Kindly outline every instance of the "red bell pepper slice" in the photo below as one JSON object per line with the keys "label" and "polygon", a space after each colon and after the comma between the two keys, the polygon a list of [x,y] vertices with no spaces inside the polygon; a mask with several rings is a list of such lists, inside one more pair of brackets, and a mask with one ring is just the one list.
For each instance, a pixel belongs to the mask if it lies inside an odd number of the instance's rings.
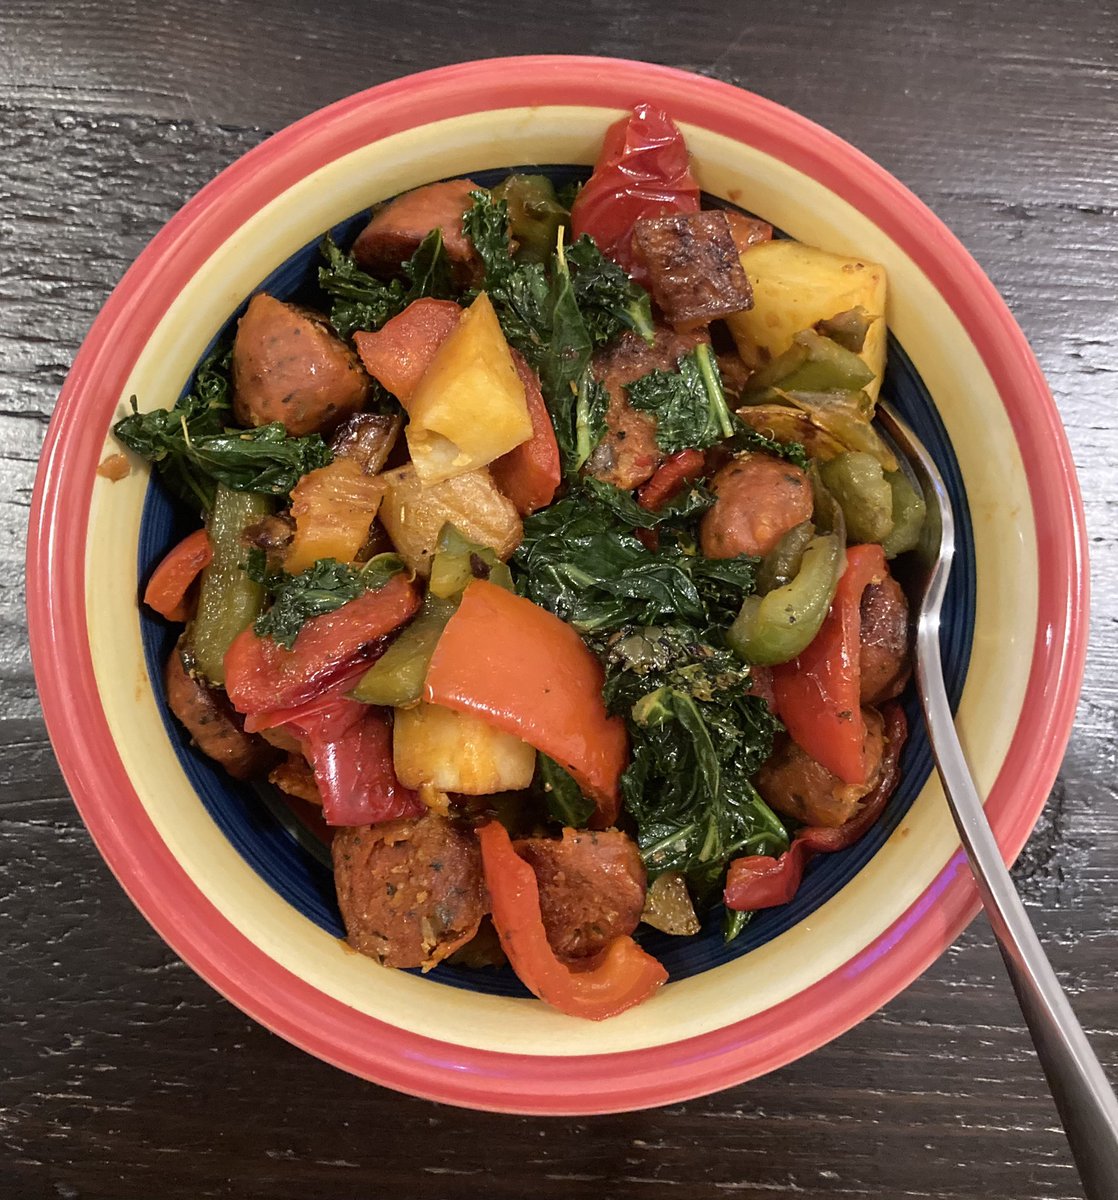
{"label": "red bell pepper slice", "polygon": [[460,322],[463,312],[459,305],[451,301],[424,298],[415,301],[376,332],[355,332],[353,339],[366,370],[405,406],[438,349]]}
{"label": "red bell pepper slice", "polygon": [[541,914],[538,884],[533,868],[517,854],[502,824],[492,820],[478,830],[485,880],[491,900],[492,919],[502,946],[518,978],[535,996],[567,1015],[592,1020],[605,1020],[647,1000],[668,978],[665,968],[628,936],[618,936],[599,954],[576,967],[559,960],[548,942]]}
{"label": "red bell pepper slice", "polygon": [[661,463],[651,478],[637,490],[637,504],[649,511],[655,512],[674,499],[690,485],[702,477],[705,471],[705,453],[696,449],[686,449],[671,455]]}
{"label": "red bell pepper slice", "polygon": [[306,621],[289,651],[270,638],[257,636],[250,625],[235,638],[225,657],[226,692],[234,706],[240,713],[253,714],[300,705],[322,693],[341,677],[352,674],[356,665],[370,663],[384,650],[382,639],[414,614],[421,603],[415,589],[403,575],[396,575],[378,590],[369,591],[333,611]]}
{"label": "red bell pepper slice", "polygon": [[561,479],[560,457],[553,425],[535,372],[516,350],[512,350],[512,357],[523,385],[533,432],[530,438],[490,464],[490,472],[499,489],[514,504],[521,516],[526,516],[551,503]]}
{"label": "red bell pepper slice", "polygon": [[860,701],[860,605],[862,593],[870,583],[880,582],[888,573],[881,545],[865,544],[847,549],[847,564],[828,613],[816,637],[796,659],[773,668],[773,686],[777,713],[797,745],[847,784],[865,784],[868,770],[863,748],[866,732]]}
{"label": "red bell pepper slice", "polygon": [[620,120],[607,131],[594,171],[576,198],[571,211],[572,237],[589,234],[604,254],[615,261],[640,282],[647,278],[646,269],[636,256],[632,244],[633,227],[638,219],[679,212],[698,212],[701,193],[689,169],[689,156],[682,134],[666,113],[648,103],[636,104],[631,115]]}
{"label": "red bell pepper slice", "polygon": [[186,595],[197,576],[212,560],[212,547],[205,529],[198,529],[179,542],[164,558],[152,573],[143,597],[145,603],[169,621],[184,622],[191,618],[191,607],[186,600]]}
{"label": "red bell pepper slice", "polygon": [[857,814],[840,827],[809,826],[798,831],[788,851],[777,858],[757,855],[738,858],[731,863],[724,894],[725,905],[734,910],[751,911],[788,903],[799,888],[806,865],[816,853],[830,853],[844,849],[858,841],[879,818],[899,779],[899,757],[908,731],[903,711],[898,704],[889,704],[882,711],[885,728],[885,748],[878,780],[874,788],[865,798]]}
{"label": "red bell pepper slice", "polygon": [[352,677],[346,677],[327,692],[299,707],[275,711],[246,719],[246,732],[275,727],[286,729],[300,742],[301,748],[312,767],[322,800],[323,818],[329,826],[358,826],[421,815],[425,808],[415,792],[399,783],[393,766],[390,725],[381,709],[354,701],[342,693],[352,684]]}
{"label": "red bell pepper slice", "polygon": [[467,585],[457,611],[452,615],[437,644],[425,680],[423,699],[453,710],[472,713],[550,756],[572,775],[586,795],[596,802],[595,826],[603,828],[617,820],[620,804],[619,781],[627,761],[627,740],[623,720],[607,715],[601,692],[605,676],[600,664],[573,628],[535,604],[487,581],[476,579]]}

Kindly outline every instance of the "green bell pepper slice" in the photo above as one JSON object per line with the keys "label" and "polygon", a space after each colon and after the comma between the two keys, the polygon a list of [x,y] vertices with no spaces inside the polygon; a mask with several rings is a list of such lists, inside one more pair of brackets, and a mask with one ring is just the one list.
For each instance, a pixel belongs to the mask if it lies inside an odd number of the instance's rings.
{"label": "green bell pepper slice", "polygon": [[726,634],[727,643],[738,657],[749,664],[772,665],[790,661],[803,651],[817,634],[828,612],[845,565],[845,549],[839,535],[832,533],[814,537],[804,550],[800,568],[793,581],[762,596],[749,596],[744,601],[738,616]]}
{"label": "green bell pepper slice", "polygon": [[876,458],[866,452],[850,451],[820,465],[820,475],[823,483],[842,508],[846,524],[848,543],[883,543],[893,530],[893,490]]}
{"label": "green bell pepper slice", "polygon": [[273,500],[264,495],[233,490],[220,483],[216,486],[214,502],[206,526],[213,553],[212,560],[202,573],[197,610],[188,632],[188,645],[195,669],[212,685],[224,686],[224,657],[232,642],[261,612],[265,598],[264,587],[250,578],[246,569],[248,549],[243,540],[244,530],[272,513],[274,506]]}
{"label": "green bell pepper slice", "polygon": [[891,489],[893,528],[881,544],[887,558],[891,559],[917,547],[926,516],[926,503],[924,498],[902,471],[886,472],[885,477]]}
{"label": "green bell pepper slice", "polygon": [[552,183],[545,175],[512,174],[490,191],[494,201],[505,200],[508,205],[510,233],[518,244],[515,256],[519,262],[543,263],[548,260],[556,244],[559,227],[567,222],[570,213],[558,200]]}

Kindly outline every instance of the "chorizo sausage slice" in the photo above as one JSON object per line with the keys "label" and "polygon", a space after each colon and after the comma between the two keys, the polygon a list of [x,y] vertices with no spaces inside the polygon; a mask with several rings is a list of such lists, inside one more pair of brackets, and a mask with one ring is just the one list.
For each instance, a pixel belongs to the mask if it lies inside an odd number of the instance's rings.
{"label": "chorizo sausage slice", "polygon": [[560,839],[528,838],[514,842],[515,851],[533,867],[539,886],[541,911],[548,942],[559,957],[580,960],[597,954],[618,936],[631,934],[639,922],[644,908],[647,878],[637,845],[624,833],[617,831],[592,832],[565,828]]}
{"label": "chorizo sausage slice", "polygon": [[354,351],[337,337],[318,314],[281,301],[263,292],[253,297],[239,323],[232,354],[233,402],[234,415],[241,426],[256,427],[280,420],[290,435],[297,436],[330,431],[365,405],[372,384]]}
{"label": "chorizo sausage slice", "polygon": [[164,682],[167,701],[171,710],[188,731],[199,750],[218,763],[234,778],[245,780],[264,775],[280,756],[259,736],[246,734],[242,727],[242,719],[230,705],[223,692],[211,688],[189,673],[184,663],[181,639],[169,656],[164,669]]}
{"label": "chorizo sausage slice", "polygon": [[338,900],[350,946],[388,967],[430,969],[472,938],[489,906],[483,879],[479,844],[473,830],[429,811],[420,818],[394,820],[371,826],[338,829],[332,849]]}
{"label": "chorizo sausage slice", "polygon": [[811,826],[840,827],[857,813],[861,799],[873,790],[878,781],[885,746],[882,719],[875,709],[864,709],[863,713],[866,724],[865,752],[870,768],[867,783],[859,785],[846,784],[803,750],[789,737],[783,738],[757,776],[757,790],[769,805],[784,815]]}
{"label": "chorizo sausage slice", "polygon": [[748,454],[736,458],[716,473],[710,484],[717,500],[703,517],[700,527],[702,553],[711,558],[729,558],[741,555],[764,556],[772,550],[786,532],[812,517],[813,508],[812,488],[805,472],[795,465],[765,454]]}
{"label": "chorizo sausage slice", "polygon": [[863,593],[860,605],[861,626],[860,669],[862,705],[878,705],[899,695],[907,684],[911,671],[909,648],[909,613],[907,599],[896,579],[889,575],[878,584],[870,584]]}

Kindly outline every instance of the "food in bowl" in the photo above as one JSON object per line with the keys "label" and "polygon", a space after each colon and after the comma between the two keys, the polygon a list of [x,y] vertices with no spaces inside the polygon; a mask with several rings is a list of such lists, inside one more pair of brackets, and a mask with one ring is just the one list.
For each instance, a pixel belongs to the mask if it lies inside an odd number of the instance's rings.
{"label": "food in bowl", "polygon": [[319,309],[254,295],[230,345],[217,348],[174,409],[125,417],[116,436],[158,466],[164,484],[206,519],[152,574],[144,599],[185,631],[165,668],[166,699],[201,749],[239,779],[264,775],[288,794],[321,806],[332,840],[338,900],[351,945],[388,966],[432,968],[449,958],[484,966],[504,955],[530,991],[567,1014],[601,1020],[648,999],[667,974],[632,936],[641,921],[684,938],[698,931],[698,911],[721,899],[731,939],[754,911],[790,900],[810,855],[849,846],[879,816],[895,784],[905,721],[894,701],[909,675],[907,608],[887,562],[916,544],[923,502],[871,424],[885,359],[885,272],[874,264],[777,238],[764,223],[727,209],[702,210],[683,140],[667,115],[643,104],[608,132],[595,172],[576,195],[558,195],[546,177],[513,175],[490,191],[462,178],[420,188],[382,206],[347,252],[326,240]]}

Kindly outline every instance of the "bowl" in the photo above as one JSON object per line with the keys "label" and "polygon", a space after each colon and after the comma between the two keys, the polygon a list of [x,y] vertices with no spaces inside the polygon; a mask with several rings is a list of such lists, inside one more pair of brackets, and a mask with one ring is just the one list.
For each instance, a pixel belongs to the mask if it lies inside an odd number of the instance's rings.
{"label": "bowl", "polygon": [[339,1067],[392,1088],[453,1104],[514,1113],[586,1114],[663,1105],[739,1083],[810,1052],[881,1006],[931,963],[975,915],[979,903],[918,722],[904,756],[904,781],[874,832],[848,851],[815,861],[794,903],[762,914],[727,948],[713,921],[688,943],[650,937],[672,979],[649,1003],[602,1024],[573,1021],[531,999],[508,973],[440,969],[429,976],[383,969],[345,947],[321,845],[275,800],[233,782],[195,753],[163,704],[158,670],[171,633],[136,604],[145,576],[184,521],[142,466],[117,483],[96,474],[99,461],[117,450],[108,429],[133,393],[145,408],[172,404],[203,354],[256,289],[295,295],[312,275],[318,239],[330,228],[345,236],[368,205],[428,181],[468,174],[482,181],[528,164],[565,176],[589,170],[607,124],[641,99],[664,106],[685,132],[699,182],[712,202],[742,206],[803,241],[882,262],[890,275],[890,364],[885,390],[928,442],[948,480],[962,536],[945,622],[947,671],[962,739],[1006,859],[1017,855],[1047,798],[1070,732],[1085,656],[1087,605],[1083,521],[1077,481],[1057,411],[1024,337],[980,268],[935,216],[897,181],[839,138],[767,100],[707,78],[631,61],[545,56],[470,62],[387,83],[309,116],[245,155],[193,198],[147,247],[109,299],[73,363],[49,429],[34,493],[28,556],[28,606],[33,659],[49,732],[75,802],[107,863],[160,936],[216,989],[274,1032]]}

